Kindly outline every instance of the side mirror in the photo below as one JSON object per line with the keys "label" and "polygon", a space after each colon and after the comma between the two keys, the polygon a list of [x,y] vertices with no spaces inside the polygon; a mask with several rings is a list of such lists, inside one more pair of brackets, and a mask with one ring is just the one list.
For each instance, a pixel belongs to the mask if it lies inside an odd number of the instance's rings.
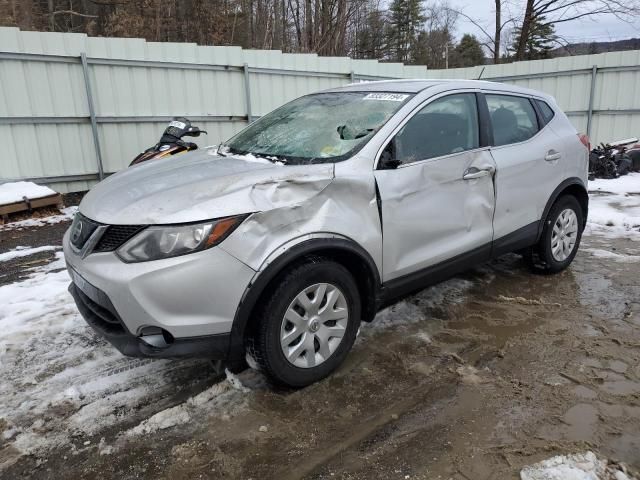
{"label": "side mirror", "polygon": [[402,162],[396,158],[395,138],[387,145],[381,155],[379,160],[378,169],[382,170],[387,169],[396,169]]}

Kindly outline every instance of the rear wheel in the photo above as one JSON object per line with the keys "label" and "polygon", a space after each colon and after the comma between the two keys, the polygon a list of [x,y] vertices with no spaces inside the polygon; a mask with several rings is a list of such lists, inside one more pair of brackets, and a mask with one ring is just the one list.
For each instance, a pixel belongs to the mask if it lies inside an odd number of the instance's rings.
{"label": "rear wheel", "polygon": [[314,257],[288,271],[277,280],[277,286],[259,308],[258,324],[248,339],[249,353],[258,365],[274,382],[293,387],[306,386],[327,376],[340,365],[353,345],[360,323],[360,299],[357,286],[351,274],[342,265],[325,258]]}
{"label": "rear wheel", "polygon": [[569,266],[577,253],[584,227],[583,213],[579,203],[575,197],[570,195],[566,195],[559,198],[550,210],[545,222],[541,237],[537,245],[529,249],[525,257],[533,268],[544,273],[556,273],[563,270]]}

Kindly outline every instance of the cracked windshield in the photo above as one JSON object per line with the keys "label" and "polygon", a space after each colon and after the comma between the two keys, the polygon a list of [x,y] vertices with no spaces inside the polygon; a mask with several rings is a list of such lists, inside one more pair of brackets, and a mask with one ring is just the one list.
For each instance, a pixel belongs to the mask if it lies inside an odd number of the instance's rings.
{"label": "cracked windshield", "polygon": [[324,93],[306,96],[289,103],[262,118],[221,147],[220,154],[250,154],[294,164],[333,162],[343,160],[353,154],[367,142],[372,136],[412,95],[382,92],[369,93],[362,92],[342,92],[338,93]]}

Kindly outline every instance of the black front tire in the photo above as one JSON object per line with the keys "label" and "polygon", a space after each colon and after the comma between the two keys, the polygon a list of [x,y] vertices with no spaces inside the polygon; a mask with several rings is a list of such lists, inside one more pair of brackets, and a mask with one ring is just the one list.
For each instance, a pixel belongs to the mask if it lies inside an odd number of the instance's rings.
{"label": "black front tire", "polygon": [[[526,261],[535,272],[549,274],[557,273],[567,268],[572,262],[579,248],[581,238],[584,228],[584,218],[582,209],[576,197],[569,195],[564,195],[556,200],[549,212],[545,221],[543,231],[540,239],[537,245],[527,250],[524,256]],[[575,243],[571,252],[565,259],[559,260],[554,257],[552,250],[552,240],[553,228],[560,215],[567,209],[572,210],[575,214],[577,218],[578,226]]]}
{"label": "black front tire", "polygon": [[[360,325],[361,313],[360,296],[356,282],[350,272],[340,264],[323,257],[309,257],[303,262],[289,269],[274,280],[273,287],[257,309],[255,321],[258,322],[247,337],[247,351],[259,368],[276,384],[296,388],[307,386],[324,378],[334,371],[345,359],[355,340]],[[338,347],[325,361],[314,367],[300,368],[289,362],[283,352],[280,343],[281,327],[285,313],[296,296],[306,288],[318,283],[329,283],[338,287],[345,297],[348,308],[348,321],[345,333]]]}

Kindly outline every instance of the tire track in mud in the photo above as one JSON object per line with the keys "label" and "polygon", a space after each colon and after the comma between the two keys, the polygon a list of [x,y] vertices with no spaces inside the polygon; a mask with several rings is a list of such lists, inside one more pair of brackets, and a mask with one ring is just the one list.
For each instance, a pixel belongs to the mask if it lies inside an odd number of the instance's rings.
{"label": "tire track in mud", "polygon": [[[302,478],[313,477],[322,473],[331,465],[343,463],[343,457],[351,454],[352,457],[361,458],[361,454],[358,447],[366,443],[373,445],[381,441],[389,434],[385,432],[388,426],[394,426],[402,415],[413,410],[424,402],[428,398],[430,403],[434,401],[434,396],[452,397],[454,393],[447,389],[443,390],[436,385],[431,388],[425,383],[404,391],[404,399],[388,404],[383,408],[357,425],[352,425],[353,433],[338,441],[328,441],[329,445],[319,446],[310,454],[305,455],[301,462],[297,462],[295,470],[288,467],[275,471],[272,478],[276,478],[284,480],[296,480]],[[453,375],[450,380],[456,383],[456,379]]]}

